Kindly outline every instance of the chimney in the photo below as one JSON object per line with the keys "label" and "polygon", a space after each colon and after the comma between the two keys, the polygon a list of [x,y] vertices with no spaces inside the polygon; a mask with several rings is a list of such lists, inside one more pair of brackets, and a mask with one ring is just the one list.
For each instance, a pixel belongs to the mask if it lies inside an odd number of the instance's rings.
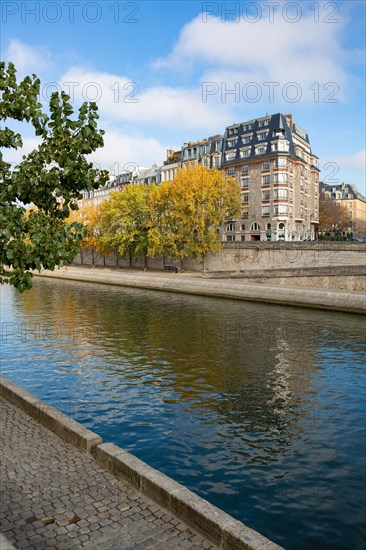
{"label": "chimney", "polygon": [[291,130],[292,130],[292,114],[290,113],[286,113],[286,119],[287,123]]}

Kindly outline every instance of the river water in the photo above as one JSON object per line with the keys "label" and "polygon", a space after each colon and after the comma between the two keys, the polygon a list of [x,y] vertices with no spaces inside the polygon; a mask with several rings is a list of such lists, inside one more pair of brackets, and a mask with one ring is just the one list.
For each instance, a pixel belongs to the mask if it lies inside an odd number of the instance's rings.
{"label": "river water", "polygon": [[50,279],[35,279],[33,289],[21,295],[11,287],[2,286],[2,374],[112,442],[128,450],[287,549],[334,549],[365,548],[365,465],[366,445],[365,418],[365,318],[360,316],[270,305]]}

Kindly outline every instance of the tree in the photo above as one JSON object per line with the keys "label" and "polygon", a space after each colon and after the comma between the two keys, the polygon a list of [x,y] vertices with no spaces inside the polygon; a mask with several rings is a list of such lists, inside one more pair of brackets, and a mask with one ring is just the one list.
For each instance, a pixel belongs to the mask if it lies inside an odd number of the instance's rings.
{"label": "tree", "polygon": [[[15,167],[5,161],[1,152],[0,160],[0,283],[11,283],[22,292],[32,286],[32,275],[29,270],[52,269],[72,260],[78,252],[78,246],[85,233],[85,227],[79,223],[66,221],[72,209],[78,209],[75,200],[81,197],[81,190],[95,188],[106,183],[108,175],[106,171],[99,171],[84,157],[103,145],[103,131],[97,129],[97,105],[93,102],[84,104],[80,107],[76,121],[70,118],[74,112],[66,93],[52,93],[49,105],[49,116],[45,113],[38,99],[40,91],[40,81],[35,75],[27,76],[18,84],[14,64],[0,62],[0,118],[2,125],[0,132],[0,147],[8,149],[17,149],[23,146],[21,134],[4,124],[30,123],[40,141],[39,146],[26,156]],[[31,209],[26,206],[33,205]]]}
{"label": "tree", "polygon": [[337,236],[342,234],[342,232],[347,230],[349,221],[346,208],[341,204],[324,193],[321,193],[319,200],[319,230],[320,234],[329,233],[333,236]]}
{"label": "tree", "polygon": [[109,200],[103,203],[102,214],[102,222],[101,241],[107,247],[116,249],[118,254],[122,257],[129,255],[131,265],[132,257],[139,254],[144,254],[145,258],[145,266],[147,261],[146,256],[148,248],[148,232],[150,224],[149,207],[148,208],[149,197],[154,188],[154,185],[135,184],[137,185],[129,185],[119,191],[112,192]]}
{"label": "tree", "polygon": [[94,251],[104,256],[108,255],[111,251],[111,247],[107,246],[106,242],[102,237],[102,224],[103,226],[102,217],[103,205],[85,204],[80,207],[77,211],[72,211],[67,221],[71,223],[76,222],[80,224],[84,224],[86,231],[85,235],[79,243],[79,247],[89,248],[92,252],[93,258],[93,265],[94,263]]}
{"label": "tree", "polygon": [[151,222],[152,226],[149,233],[151,241],[150,249],[156,252],[164,253],[181,258],[190,257],[202,257],[203,263],[208,252],[215,252],[220,249],[221,241],[219,228],[226,217],[236,218],[240,211],[240,191],[238,183],[231,177],[226,177],[224,173],[218,170],[210,170],[200,165],[180,170],[174,181],[165,184],[158,188],[152,202]]}

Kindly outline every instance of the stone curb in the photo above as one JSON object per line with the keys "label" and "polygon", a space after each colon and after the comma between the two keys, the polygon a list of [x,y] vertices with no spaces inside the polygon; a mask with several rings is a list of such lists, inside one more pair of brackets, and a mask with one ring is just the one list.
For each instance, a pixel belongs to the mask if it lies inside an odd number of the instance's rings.
{"label": "stone curb", "polygon": [[242,284],[228,280],[224,280],[197,278],[180,278],[176,275],[171,277],[133,275],[108,271],[82,271],[68,267],[68,270],[46,271],[39,273],[34,272],[34,276],[39,276],[88,282],[172,292],[199,295],[211,297],[233,299],[309,308],[362,314],[366,314],[366,292],[355,292],[328,290],[313,288],[290,287],[248,283]]}
{"label": "stone curb", "polygon": [[95,452],[96,446],[102,442],[102,438],[61,412],[42,401],[32,394],[19,387],[1,375],[0,376],[0,394],[9,401],[24,411],[36,420],[55,433],[64,440],[72,444],[85,454],[89,455]]}
{"label": "stone curb", "polygon": [[0,534],[0,549],[3,550],[16,550],[15,546],[1,533]]}
{"label": "stone curb", "polygon": [[121,448],[111,443],[104,443],[97,446],[95,459],[99,464],[120,479],[126,481],[163,508],[198,532],[218,546],[222,550],[282,550],[279,546],[257,532],[247,527],[242,523],[200,497],[169,477],[153,468]]}
{"label": "stone curb", "polygon": [[[158,505],[218,546],[222,550],[282,550],[284,549],[208,502],[164,474],[156,470],[125,450],[111,443],[102,443],[101,437],[85,428],[81,425],[64,414],[50,406],[4,377],[0,374],[0,394],[5,398],[66,441],[72,444],[87,455],[92,455],[98,464],[110,472],[116,477],[127,482]],[[7,545],[4,550],[12,550],[13,546]],[[0,547],[3,550],[2,540]]]}

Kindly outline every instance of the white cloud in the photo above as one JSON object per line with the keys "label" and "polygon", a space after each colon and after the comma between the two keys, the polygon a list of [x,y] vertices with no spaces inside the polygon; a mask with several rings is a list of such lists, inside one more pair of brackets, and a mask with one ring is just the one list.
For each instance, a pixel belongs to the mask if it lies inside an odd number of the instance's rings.
{"label": "white cloud", "polygon": [[365,178],[366,166],[366,150],[360,150],[353,153],[342,155],[334,155],[327,157],[321,158],[321,170],[320,179],[326,183],[331,184],[338,184],[343,181],[347,183],[355,183],[359,191],[366,197],[366,182]]}
{"label": "white cloud", "polygon": [[15,67],[20,74],[29,74],[48,68],[51,64],[52,57],[50,52],[47,47],[40,46],[34,47],[26,44],[16,39],[10,40],[10,42],[5,55],[6,59],[14,63]]}
{"label": "white cloud", "polygon": [[150,138],[135,137],[131,137],[115,130],[106,131],[104,138],[104,147],[96,151],[90,156],[91,160],[100,167],[116,174],[120,173],[125,169],[137,166],[150,166],[155,163],[159,165],[165,160],[167,147],[162,145],[158,140]]}
{"label": "white cloud", "polygon": [[350,168],[356,170],[360,170],[365,172],[366,168],[366,150],[362,150],[346,155],[341,155],[333,156],[327,160],[330,162],[334,162],[338,164],[341,169]]}
{"label": "white cloud", "polygon": [[183,27],[179,38],[171,53],[167,57],[154,61],[153,68],[179,70],[189,65],[202,67],[204,78],[220,83],[224,73],[228,87],[237,81],[239,75],[243,75],[246,82],[256,82],[261,85],[265,82],[279,82],[282,87],[288,82],[296,82],[304,89],[317,82],[323,85],[330,82],[336,83],[339,87],[338,99],[343,96],[347,82],[347,76],[343,66],[351,54],[340,46],[340,33],[343,27],[341,21],[336,25],[322,22],[314,23],[314,13],[305,17],[305,13],[297,23],[288,23],[283,17],[277,16],[275,23],[271,23],[268,17],[262,17],[257,23],[249,23],[244,20],[223,22],[217,17],[209,17],[205,23],[199,16]]}
{"label": "white cloud", "polygon": [[59,80],[59,85],[69,93],[72,101],[97,101],[101,117],[135,124],[152,124],[156,127],[164,127],[173,128],[176,124],[181,129],[194,129],[206,132],[216,132],[218,128],[225,127],[228,116],[228,108],[223,104],[219,110],[202,102],[202,88],[189,89],[168,87],[153,87],[142,90],[138,83],[124,76],[88,70],[83,68],[73,67],[64,74]]}

